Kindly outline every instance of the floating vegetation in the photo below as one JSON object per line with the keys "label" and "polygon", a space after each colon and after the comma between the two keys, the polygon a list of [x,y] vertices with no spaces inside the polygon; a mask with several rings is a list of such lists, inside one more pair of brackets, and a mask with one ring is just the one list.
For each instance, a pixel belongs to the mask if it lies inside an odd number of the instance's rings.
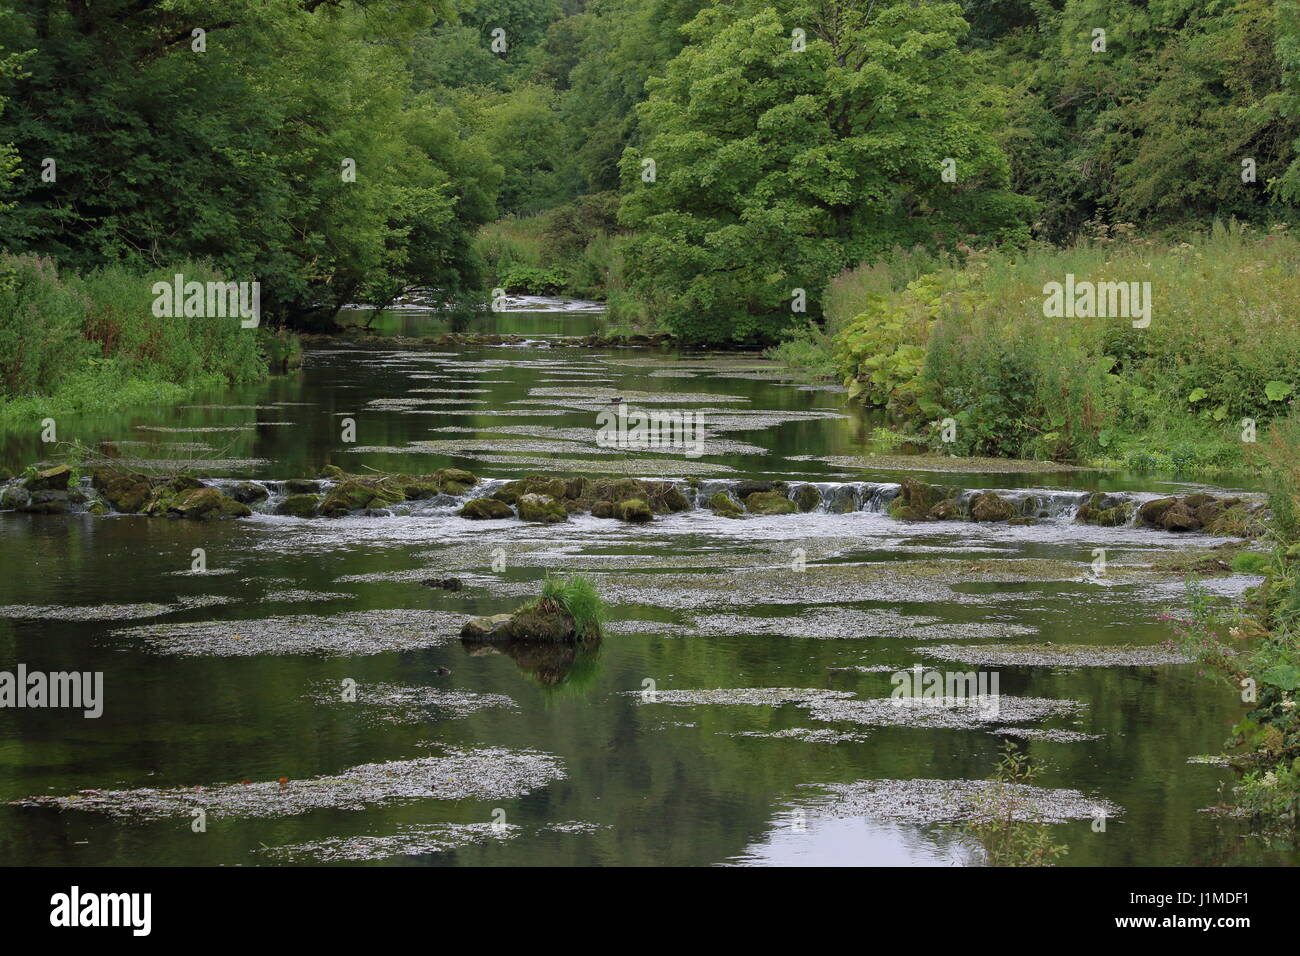
{"label": "floating vegetation", "polygon": [[988,814],[988,798],[998,787],[1010,788],[1016,798],[1015,817],[1026,822],[1054,823],[1093,818],[1102,813],[1108,818],[1120,815],[1123,809],[1105,799],[1093,798],[1073,789],[1050,789],[1027,785],[1006,784],[982,780],[882,779],[840,784],[803,785],[824,792],[830,800],[798,804],[812,815],[837,818],[861,817],[922,825],[969,822]]}
{"label": "floating vegetation", "polygon": [[325,601],[344,599],[353,599],[355,595],[343,592],[325,592],[302,589],[284,589],[270,591],[263,595],[263,601],[270,602],[301,603]]}
{"label": "floating vegetation", "polygon": [[569,821],[545,825],[539,829],[544,832],[569,833],[595,833],[601,830],[613,829],[612,825],[603,825],[582,821]]}
{"label": "floating vegetation", "polygon": [[109,604],[90,606],[26,605],[0,606],[0,617],[21,620],[98,621],[118,621],[150,618],[190,610],[233,603],[235,598],[214,595],[181,597],[169,604],[148,603],[119,605]]}
{"label": "floating vegetation", "polygon": [[142,639],[154,652],[187,656],[250,656],[262,654],[318,654],[332,656],[365,655],[438,646],[453,638],[466,618],[464,614],[410,610],[374,610],[346,612],[331,616],[291,615],[256,619],[149,625],[115,630],[114,636]]}
{"label": "floating vegetation", "polygon": [[866,699],[816,698],[809,701],[806,708],[813,719],[828,722],[847,722],[880,727],[901,726],[934,729],[976,730],[1002,724],[1033,723],[1052,717],[1074,715],[1082,706],[1076,701],[988,694],[952,697],[895,697]]}
{"label": "floating vegetation", "polygon": [[493,800],[517,798],[565,777],[562,762],[554,756],[536,751],[489,748],[474,750],[449,749],[445,756],[359,765],[337,774],[298,780],[278,780],[163,789],[149,788],[116,791],[87,789],[67,796],[36,796],[10,802],[12,806],[40,807],[49,806],[139,820],[189,818],[194,810],[203,809],[214,819],[259,819],[288,817],[322,809],[359,811],[371,807],[431,800]]}
{"label": "floating vegetation", "polygon": [[652,693],[640,691],[627,691],[623,693],[638,699],[644,704],[660,704],[676,706],[696,706],[731,705],[777,707],[791,703],[806,704],[854,697],[851,692],[819,689],[777,688],[750,688],[728,689],[712,689],[688,690],[658,689]]}
{"label": "floating vegetation", "polygon": [[1025,645],[938,645],[915,649],[929,656],[978,666],[1075,667],[1150,667],[1189,662],[1193,659],[1190,655],[1163,645],[1129,646],[1029,644]]}
{"label": "floating vegetation", "polygon": [[1058,729],[1023,728],[1011,727],[1000,727],[991,731],[994,735],[1024,739],[1028,739],[1062,743],[1101,739],[1102,735],[1085,733],[1071,730]]}
{"label": "floating vegetation", "polygon": [[403,686],[391,683],[358,683],[355,687],[355,700],[345,700],[344,689],[338,683],[319,684],[312,692],[311,699],[320,704],[358,709],[367,721],[375,723],[398,724],[413,724],[425,722],[435,716],[466,717],[487,709],[518,710],[517,705],[510,697],[498,694],[424,687]]}
{"label": "floating vegetation", "polygon": [[735,733],[730,735],[734,737],[746,737],[801,740],[805,742],[835,744],[849,742],[860,742],[868,739],[869,735],[860,733],[844,732],[827,729],[790,728],[785,730],[767,732],[749,731]]}
{"label": "floating vegetation", "polygon": [[404,826],[392,835],[364,835],[330,838],[299,844],[265,848],[259,851],[275,859],[327,863],[371,861],[401,856],[419,856],[449,851],[493,840],[504,841],[514,838],[521,832],[519,827],[509,824],[484,822],[471,824],[428,824]]}

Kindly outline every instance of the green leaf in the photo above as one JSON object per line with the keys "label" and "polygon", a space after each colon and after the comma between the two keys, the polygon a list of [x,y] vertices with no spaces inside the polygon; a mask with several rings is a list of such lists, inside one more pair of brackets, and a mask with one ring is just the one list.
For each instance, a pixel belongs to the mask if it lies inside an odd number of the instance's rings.
{"label": "green leaf", "polygon": [[1293,386],[1288,383],[1274,380],[1265,383],[1265,394],[1270,401],[1281,401],[1291,394],[1293,390]]}
{"label": "green leaf", "polygon": [[1260,673],[1259,677],[1262,682],[1278,687],[1285,691],[1292,691],[1300,688],[1300,667],[1288,665],[1276,665]]}
{"label": "green leaf", "polygon": [[1209,393],[1203,388],[1198,387],[1192,390],[1188,397],[1187,401],[1190,403],[1195,403],[1207,397]]}

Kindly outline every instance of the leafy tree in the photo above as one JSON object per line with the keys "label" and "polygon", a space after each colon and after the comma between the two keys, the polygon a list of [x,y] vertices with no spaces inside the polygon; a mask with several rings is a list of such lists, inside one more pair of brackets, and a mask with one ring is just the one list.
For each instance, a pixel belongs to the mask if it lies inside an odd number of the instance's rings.
{"label": "leafy tree", "polygon": [[[720,3],[704,10],[684,29],[689,42],[661,77],[651,78],[640,116],[651,132],[644,147],[625,152],[623,222],[638,231],[628,250],[629,272],[636,286],[677,333],[689,341],[750,342],[772,339],[797,317],[791,307],[800,288],[814,316],[827,278],[848,264],[871,259],[898,244],[950,245],[970,235],[987,242],[1023,240],[1032,203],[1008,191],[1009,165],[988,131],[994,116],[959,45],[968,28],[955,3],[879,3],[866,9],[848,0],[795,1],[754,11],[742,3]],[[956,182],[943,180],[944,160],[955,160]],[[797,27],[807,36],[804,49],[792,35]]]}

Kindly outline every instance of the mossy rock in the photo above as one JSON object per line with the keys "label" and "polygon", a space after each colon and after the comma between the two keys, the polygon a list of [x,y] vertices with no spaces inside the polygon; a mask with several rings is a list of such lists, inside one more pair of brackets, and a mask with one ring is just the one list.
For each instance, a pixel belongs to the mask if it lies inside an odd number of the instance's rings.
{"label": "mossy rock", "polygon": [[72,475],[72,469],[66,465],[59,465],[38,472],[33,476],[25,479],[24,484],[28,492],[47,491],[62,491],[67,489]]}
{"label": "mossy rock", "polygon": [[499,631],[508,640],[532,643],[572,643],[576,641],[576,629],[574,619],[555,602],[544,600],[516,611]]}
{"label": "mossy rock", "polygon": [[591,513],[593,517],[604,519],[614,519],[614,506],[613,502],[606,500],[600,500],[593,503],[591,509]]}
{"label": "mossy rock", "polygon": [[506,639],[503,629],[510,621],[514,615],[507,613],[470,619],[462,628],[460,635],[463,639],[473,641],[481,641],[497,639]]}
{"label": "mossy rock", "polygon": [[1164,511],[1159,521],[1159,526],[1166,531],[1177,532],[1185,532],[1199,530],[1201,525],[1194,512],[1185,502],[1180,501]]}
{"label": "mossy rock", "polygon": [[412,478],[402,477],[395,480],[405,500],[425,500],[430,499],[443,492],[441,486],[437,481]]}
{"label": "mossy rock", "polygon": [[1142,524],[1153,527],[1160,527],[1160,522],[1166,512],[1177,503],[1178,499],[1174,496],[1146,501],[1138,509],[1139,520]]}
{"label": "mossy rock", "polygon": [[1014,516],[1016,512],[1014,506],[1006,499],[989,490],[980,493],[973,498],[970,508],[970,514],[972,519],[977,522],[990,522],[1005,521]]}
{"label": "mossy rock", "polygon": [[946,498],[935,504],[926,515],[931,520],[939,520],[944,521],[963,520],[965,516],[960,505],[955,498]]}
{"label": "mossy rock", "polygon": [[518,497],[516,503],[520,518],[526,521],[544,523],[555,523],[567,520],[568,513],[564,506],[555,497],[533,493],[525,493]]}
{"label": "mossy rock", "polygon": [[92,485],[115,510],[122,513],[136,513],[142,509],[151,496],[152,488],[149,478],[143,474],[121,472],[108,468],[96,468],[92,473]]}
{"label": "mossy rock", "polygon": [[184,519],[204,521],[227,517],[245,517],[251,514],[250,509],[215,487],[201,487],[180,492],[173,498],[168,511]]}
{"label": "mossy rock", "polygon": [[485,497],[470,500],[456,513],[460,516],[468,519],[479,520],[488,520],[505,519],[514,517],[514,513],[510,506],[499,500]]}
{"label": "mossy rock", "polygon": [[459,497],[479,482],[477,476],[462,469],[448,468],[438,470],[433,477],[437,485],[442,493]]}
{"label": "mossy rock", "polygon": [[305,494],[288,496],[278,503],[275,509],[275,514],[304,518],[316,517],[321,499],[319,495]]}
{"label": "mossy rock", "polygon": [[321,490],[320,482],[308,479],[295,478],[283,481],[283,488],[286,494],[292,495],[303,494],[318,494]]}
{"label": "mossy rock", "polygon": [[237,501],[244,504],[250,504],[267,499],[270,495],[264,486],[251,482],[241,482],[231,487],[229,494]]}
{"label": "mossy rock", "polygon": [[742,507],[725,492],[717,492],[708,499],[707,506],[717,515],[729,518],[741,518],[744,512]]}
{"label": "mossy rock", "polygon": [[804,484],[799,487],[794,499],[801,512],[810,512],[816,509],[822,502],[822,496],[819,490],[812,484]]}
{"label": "mossy rock", "polygon": [[570,644],[578,642],[575,623],[572,617],[553,601],[543,600],[521,608],[510,614],[501,614],[471,619],[462,628],[460,638],[471,643]]}
{"label": "mossy rock", "polygon": [[691,509],[691,504],[679,488],[671,483],[664,483],[666,486],[657,498],[669,512],[676,513]]}
{"label": "mossy rock", "polygon": [[565,480],[565,488],[564,499],[572,501],[579,501],[589,497],[594,483],[587,477],[579,476]]}
{"label": "mossy rock", "polygon": [[87,512],[93,515],[102,516],[110,513],[111,509],[109,505],[102,500],[97,499],[91,502],[87,507]]}
{"label": "mossy rock", "polygon": [[319,478],[340,481],[347,479],[348,475],[341,467],[331,464],[325,464],[320,470],[318,474]]}
{"label": "mossy rock", "polygon": [[613,506],[613,512],[615,517],[621,520],[632,523],[646,523],[653,520],[653,511],[645,501],[633,498],[615,502]]}
{"label": "mossy rock", "polygon": [[776,480],[743,479],[738,481],[732,491],[737,500],[744,501],[751,495],[755,493],[767,493],[775,491],[783,492],[787,489],[785,482]]}
{"label": "mossy rock", "polygon": [[747,510],[753,514],[774,515],[795,513],[799,511],[799,506],[779,491],[753,492],[744,499]]}
{"label": "mossy rock", "polygon": [[1017,516],[1008,519],[1007,524],[1014,526],[1028,526],[1038,524],[1038,518],[1033,516]]}
{"label": "mossy rock", "polygon": [[350,479],[337,485],[331,489],[320,504],[319,511],[324,517],[340,517],[352,511],[360,510],[370,505],[376,496],[374,489],[356,480]]}
{"label": "mossy rock", "polygon": [[190,476],[179,476],[152,487],[149,499],[143,507],[143,513],[152,516],[161,516],[177,513],[173,506],[189,492],[205,488],[201,481]]}
{"label": "mossy rock", "polygon": [[532,475],[508,482],[495,492],[491,496],[508,504],[516,505],[520,496],[527,494],[538,495],[558,499],[565,498],[569,487],[563,478],[539,475]]}
{"label": "mossy rock", "polygon": [[949,497],[943,489],[929,485],[909,477],[902,480],[899,494],[889,503],[888,510],[891,517],[900,520],[928,520],[931,509],[942,500]]}

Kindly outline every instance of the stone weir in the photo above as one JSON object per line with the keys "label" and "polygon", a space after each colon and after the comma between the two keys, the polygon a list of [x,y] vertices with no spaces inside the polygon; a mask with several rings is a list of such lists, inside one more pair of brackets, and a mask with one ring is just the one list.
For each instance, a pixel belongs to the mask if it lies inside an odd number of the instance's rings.
{"label": "stone weir", "polygon": [[196,520],[273,515],[304,519],[448,514],[471,520],[517,520],[550,524],[581,515],[642,524],[682,511],[705,510],[729,519],[791,514],[877,513],[906,522],[1001,522],[1014,525],[1075,522],[1108,527],[1128,526],[1244,537],[1262,534],[1267,508],[1256,498],[1199,493],[1182,496],[1033,489],[995,490],[932,485],[909,478],[899,482],[823,482],[748,479],[666,480],[535,475],[513,480],[482,479],[465,470],[449,468],[426,474],[352,474],[328,464],[317,478],[277,480],[200,479],[189,475],[147,475],[102,463],[75,471],[67,465],[37,470],[0,484],[0,509],[40,514],[130,514]]}

